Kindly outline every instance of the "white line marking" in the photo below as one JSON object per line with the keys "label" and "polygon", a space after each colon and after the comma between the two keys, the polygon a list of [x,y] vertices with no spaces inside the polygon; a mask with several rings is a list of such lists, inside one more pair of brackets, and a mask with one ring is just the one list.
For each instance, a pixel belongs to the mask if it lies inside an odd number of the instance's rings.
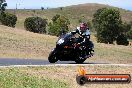
{"label": "white line marking", "polygon": [[4,66],[0,66],[0,68],[13,67],[38,67],[51,66],[89,66],[87,65],[94,66],[100,66],[98,65],[103,66],[126,66],[131,67],[132,65],[132,64],[51,64],[47,65],[16,65]]}

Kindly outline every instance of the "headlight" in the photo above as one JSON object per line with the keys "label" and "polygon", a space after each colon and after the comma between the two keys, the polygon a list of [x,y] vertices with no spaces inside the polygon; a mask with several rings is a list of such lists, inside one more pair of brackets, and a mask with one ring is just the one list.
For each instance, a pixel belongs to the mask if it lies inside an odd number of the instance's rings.
{"label": "headlight", "polygon": [[57,44],[61,44],[64,43],[64,39],[60,39],[57,43]]}

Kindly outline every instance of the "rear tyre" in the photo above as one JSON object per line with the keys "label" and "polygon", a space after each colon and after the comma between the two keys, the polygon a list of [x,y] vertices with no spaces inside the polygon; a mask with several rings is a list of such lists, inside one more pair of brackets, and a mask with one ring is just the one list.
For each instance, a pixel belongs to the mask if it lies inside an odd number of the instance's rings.
{"label": "rear tyre", "polygon": [[78,64],[82,64],[86,59],[85,59],[81,57],[77,57],[79,58],[74,61]]}
{"label": "rear tyre", "polygon": [[56,59],[55,51],[54,50],[52,51],[51,52],[49,55],[48,59],[50,63],[54,63],[58,61],[57,57]]}
{"label": "rear tyre", "polygon": [[77,64],[81,64],[86,60],[85,56],[85,52],[79,52],[81,53],[77,55],[79,56],[77,56],[75,61]]}

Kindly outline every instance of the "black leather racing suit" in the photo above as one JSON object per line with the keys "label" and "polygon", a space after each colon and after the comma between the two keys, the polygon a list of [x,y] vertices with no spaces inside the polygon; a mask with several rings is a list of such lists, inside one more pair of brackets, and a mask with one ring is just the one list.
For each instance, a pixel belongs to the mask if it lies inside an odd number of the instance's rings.
{"label": "black leather racing suit", "polygon": [[85,32],[81,32],[80,28],[78,27],[76,30],[71,32],[74,36],[76,33],[80,35],[79,38],[78,44],[81,45],[87,46],[86,47],[86,49],[90,55],[89,51],[91,51],[94,46],[92,42],[91,40],[90,42],[90,32],[88,28],[87,28]]}

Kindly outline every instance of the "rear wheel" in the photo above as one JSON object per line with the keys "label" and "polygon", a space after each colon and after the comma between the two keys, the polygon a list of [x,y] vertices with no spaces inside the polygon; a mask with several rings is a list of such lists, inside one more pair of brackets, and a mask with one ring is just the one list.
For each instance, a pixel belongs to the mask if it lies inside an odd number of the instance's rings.
{"label": "rear wheel", "polygon": [[54,63],[58,61],[58,59],[56,57],[54,50],[52,51],[51,52],[49,55],[48,59],[50,63]]}
{"label": "rear wheel", "polygon": [[86,60],[84,59],[80,57],[74,61],[78,64],[81,64]]}
{"label": "rear wheel", "polygon": [[85,52],[80,52],[80,54],[78,54],[78,56],[75,61],[77,64],[81,64],[87,59],[83,56],[85,56]]}

